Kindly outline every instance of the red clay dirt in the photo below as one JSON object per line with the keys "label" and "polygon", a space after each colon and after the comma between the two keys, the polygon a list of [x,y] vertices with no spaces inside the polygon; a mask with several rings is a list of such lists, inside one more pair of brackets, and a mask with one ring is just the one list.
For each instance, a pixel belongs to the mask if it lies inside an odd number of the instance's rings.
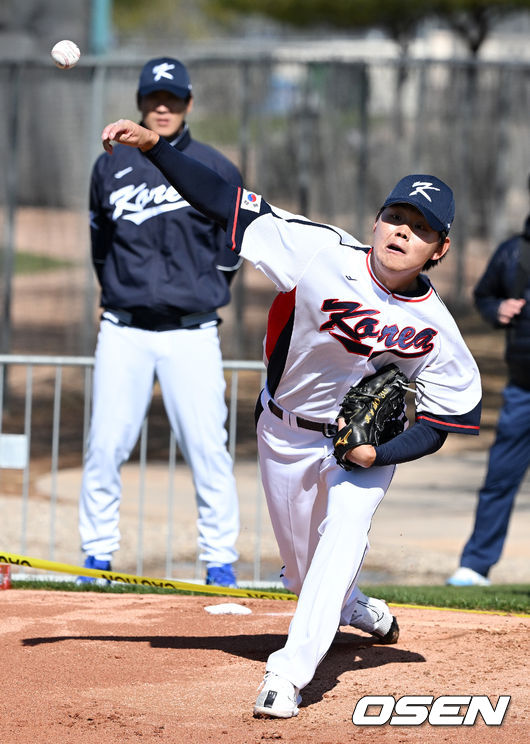
{"label": "red clay dirt", "polygon": [[[440,744],[445,742],[519,744],[528,740],[530,693],[527,670],[530,618],[524,617],[395,607],[402,631],[397,646],[375,646],[370,637],[352,629],[341,631],[310,685],[304,689],[299,716],[286,720],[253,718],[252,709],[268,654],[282,645],[296,604],[292,601],[165,595],[118,595],[19,590],[0,591],[1,640],[0,683],[0,743],[5,744],[125,744],[129,742],[259,744],[275,741],[287,744],[343,744],[347,742],[422,743]],[[498,695],[511,695],[511,702],[501,726],[486,726],[479,716],[475,727],[435,726],[354,726],[351,719],[354,707],[363,695],[389,695],[399,698],[404,695],[487,695],[495,706]],[[204,609],[210,605],[234,601],[251,609],[251,615],[212,615]]]}

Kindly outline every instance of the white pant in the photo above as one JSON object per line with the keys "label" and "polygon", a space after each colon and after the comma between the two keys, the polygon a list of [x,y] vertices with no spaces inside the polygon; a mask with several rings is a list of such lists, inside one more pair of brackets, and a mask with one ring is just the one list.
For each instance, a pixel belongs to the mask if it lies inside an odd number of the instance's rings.
{"label": "white pant", "polygon": [[84,468],[79,509],[79,526],[82,550],[101,559],[109,559],[120,543],[119,512],[121,496],[121,466],[128,458],[138,438],[142,423],[150,404],[155,374],[160,384],[165,408],[179,447],[192,471],[198,509],[198,541],[201,560],[229,564],[239,558],[235,546],[239,532],[238,501],[231,458],[226,448],[227,435],[224,425],[226,420],[225,385],[217,327],[211,326],[190,330],[182,329],[158,332],[120,326],[103,319],[100,326],[95,356],[93,406],[87,454]]}
{"label": "white pant", "polygon": [[368,534],[373,516],[391,481],[396,466],[377,467],[347,471],[338,466],[332,454],[333,441],[316,432],[290,426],[270,412],[266,404],[268,396],[265,390],[261,398],[265,406],[258,422],[258,445],[261,471],[270,516],[284,566],[284,585],[300,596],[291,624],[286,645],[269,656],[266,668],[302,688],[310,682],[318,665],[327,652],[339,626],[349,623],[357,597],[355,586],[368,546]]}

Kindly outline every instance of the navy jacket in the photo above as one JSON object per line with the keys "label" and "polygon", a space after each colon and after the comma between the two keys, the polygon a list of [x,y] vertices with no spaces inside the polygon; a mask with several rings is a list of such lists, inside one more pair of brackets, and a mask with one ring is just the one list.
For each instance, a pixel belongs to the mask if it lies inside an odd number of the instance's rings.
{"label": "navy jacket", "polygon": [[527,300],[521,312],[507,327],[499,323],[497,313],[501,301],[515,296],[516,275],[521,244],[520,235],[516,235],[498,246],[474,291],[475,305],[484,318],[496,328],[506,328],[506,339],[505,356],[508,367],[510,382],[526,389],[530,389],[530,275],[522,295]]}
{"label": "navy jacket", "polygon": [[[117,144],[112,155],[104,153],[97,159],[92,172],[90,192],[90,214],[92,258],[101,287],[101,307],[117,309],[146,309],[169,317],[214,311],[230,301],[229,282],[240,262],[239,257],[227,248],[225,234],[221,227],[192,208],[168,182],[159,170],[136,148]],[[240,173],[232,163],[214,148],[193,140],[187,127],[171,145],[200,161],[236,186],[242,185]]]}

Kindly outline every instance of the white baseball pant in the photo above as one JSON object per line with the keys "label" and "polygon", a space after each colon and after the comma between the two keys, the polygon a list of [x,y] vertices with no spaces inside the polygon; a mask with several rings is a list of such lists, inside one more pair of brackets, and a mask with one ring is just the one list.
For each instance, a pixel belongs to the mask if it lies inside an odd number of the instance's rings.
{"label": "white baseball pant", "polygon": [[239,531],[239,508],[232,461],[227,449],[225,386],[217,327],[211,324],[206,327],[157,332],[117,325],[107,320],[101,320],[95,356],[92,416],[79,505],[79,526],[82,550],[102,560],[108,559],[120,546],[119,511],[122,492],[120,469],[134,447],[151,400],[155,375],[159,382],[167,415],[179,447],[192,472],[198,510],[198,531],[199,559],[209,562],[230,563],[239,558],[235,546]]}
{"label": "white baseball pant", "polygon": [[327,652],[340,625],[349,624],[357,597],[355,585],[369,546],[368,537],[372,518],[391,482],[395,465],[347,471],[338,466],[332,454],[333,442],[320,433],[296,427],[295,418],[286,413],[283,421],[271,413],[267,406],[268,394],[265,390],[262,395],[263,410],[258,421],[258,446],[261,472],[270,516],[284,566],[283,579],[285,586],[299,595],[296,611],[290,625],[288,639],[285,646],[268,657],[266,669],[288,680],[300,689],[310,682],[318,665]]}

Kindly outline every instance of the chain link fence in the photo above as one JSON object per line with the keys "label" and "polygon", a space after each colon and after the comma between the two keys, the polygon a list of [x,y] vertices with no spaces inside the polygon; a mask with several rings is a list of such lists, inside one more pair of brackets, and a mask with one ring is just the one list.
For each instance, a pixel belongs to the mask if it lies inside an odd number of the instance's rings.
{"label": "chain link fence", "polygon": [[[78,530],[78,505],[90,417],[94,358],[88,357],[0,354],[0,546],[2,550],[77,565],[82,560]],[[155,385],[150,406],[131,456],[121,469],[122,499],[120,514],[121,543],[117,559],[122,571],[141,575],[203,578],[204,565],[198,558],[196,497],[191,474],[168,423],[159,387]],[[241,528],[237,546],[239,552],[238,571],[241,579],[256,581],[276,579],[281,565],[270,523],[266,518],[266,507],[260,480],[252,413],[253,404],[265,382],[262,362],[225,361],[228,413],[228,447],[234,466],[239,499]],[[5,398],[5,379],[10,378],[10,394]]]}
{"label": "chain link fence", "polygon": [[[383,198],[401,175],[411,172],[435,173],[454,188],[457,205],[452,250],[433,278],[445,301],[461,310],[459,320],[470,307],[471,288],[498,242],[521,228],[528,211],[527,179],[530,168],[530,64],[433,61],[384,61],[308,60],[262,56],[243,59],[197,57],[186,60],[194,86],[195,105],[189,120],[193,136],[220,149],[240,167],[247,187],[264,194],[269,202],[320,221],[337,224],[369,243],[372,222]],[[90,258],[88,220],[88,188],[91,165],[102,150],[99,135],[104,124],[119,117],[138,118],[135,102],[138,76],[145,59],[103,61],[85,56],[76,68],[65,72],[42,62],[0,62],[0,85],[4,114],[0,122],[0,292],[3,322],[0,327],[0,354],[5,354],[2,378],[3,433],[16,436],[27,430],[27,384],[17,377],[8,354],[93,355],[97,327],[98,293]],[[84,438],[86,384],[66,368],[60,379],[63,389],[61,427],[54,427],[57,377],[34,373],[33,437],[39,433],[41,475],[52,479],[46,488],[58,497],[51,506],[68,500],[70,525],[74,523],[77,493],[67,481],[63,497],[54,478],[78,471]],[[234,359],[234,370],[245,360],[259,360],[268,307],[276,291],[260,273],[247,264],[233,282],[233,301],[222,312],[221,340],[224,357]],[[254,433],[249,424],[260,381],[242,376],[230,397],[239,400],[237,458],[253,494],[256,485]],[[158,462],[172,460],[160,397],[155,390],[147,456]],[[20,519],[30,525],[31,508],[41,517],[44,512],[29,498],[32,486],[26,469],[15,472],[9,499],[23,492]],[[35,535],[48,534],[50,546],[66,523],[50,515],[48,526],[35,522]],[[249,546],[246,560],[254,577],[263,575],[259,551]],[[231,448],[235,448],[235,425],[230,415]],[[167,570],[147,560],[144,569]],[[252,515],[248,533],[258,530]],[[39,453],[35,438],[31,458]],[[52,465],[46,462],[51,447]]]}
{"label": "chain link fence", "polygon": [[[270,56],[240,59],[199,57],[186,60],[194,86],[195,106],[189,120],[193,136],[219,148],[241,168],[247,186],[264,194],[269,202],[319,220],[336,224],[369,242],[371,223],[382,199],[400,176],[410,172],[433,172],[451,184],[456,194],[457,215],[452,235],[454,249],[445,271],[446,301],[464,307],[470,303],[470,284],[499,240],[520,229],[529,207],[526,183],[530,166],[530,64],[470,63],[459,61],[304,61],[284,55],[281,59]],[[0,180],[1,292],[4,320],[0,351],[88,354],[93,351],[98,296],[89,257],[87,210],[89,171],[101,149],[99,137],[103,124],[120,117],[137,119],[136,86],[143,59],[107,61],[84,57],[76,68],[65,72],[43,62],[0,62],[0,88],[5,112],[0,122],[0,156],[5,166]],[[260,357],[259,337],[265,327],[264,316],[274,290],[266,286],[255,293],[253,271],[247,266],[234,283],[234,300],[224,314],[232,331],[224,336],[225,354],[251,359]],[[31,314],[30,286],[42,305],[34,318]],[[41,274],[33,268],[36,257],[43,263]],[[23,275],[23,260],[31,266]]]}

